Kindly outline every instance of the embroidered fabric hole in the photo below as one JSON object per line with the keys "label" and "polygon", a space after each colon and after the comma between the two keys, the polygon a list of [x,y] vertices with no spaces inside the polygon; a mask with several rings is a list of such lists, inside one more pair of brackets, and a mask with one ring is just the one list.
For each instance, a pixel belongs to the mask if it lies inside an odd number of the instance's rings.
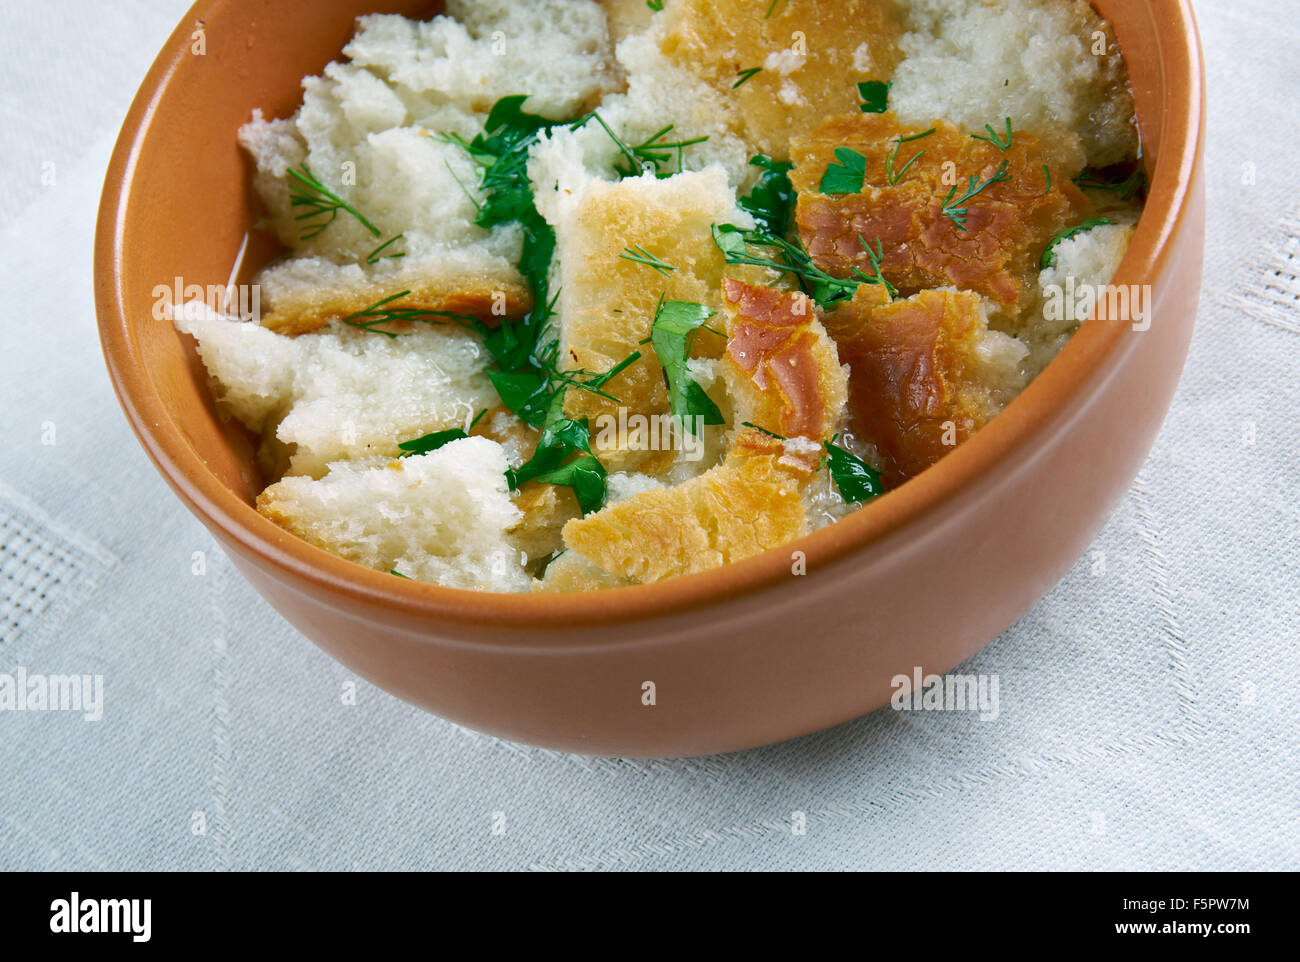
{"label": "embroidered fabric hole", "polygon": [[50,524],[20,503],[4,498],[0,491],[0,643],[12,642],[32,628],[40,619],[66,603],[73,604],[98,585],[116,560],[95,545],[81,546],[52,528]]}

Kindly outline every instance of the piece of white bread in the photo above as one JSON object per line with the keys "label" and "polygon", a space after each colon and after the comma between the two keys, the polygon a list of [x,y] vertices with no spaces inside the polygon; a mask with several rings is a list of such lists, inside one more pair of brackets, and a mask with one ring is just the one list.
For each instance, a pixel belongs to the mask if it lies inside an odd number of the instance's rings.
{"label": "piece of white bread", "polygon": [[[791,136],[819,123],[826,115],[854,109],[858,103],[856,81],[887,78],[897,58],[896,27],[887,2],[874,2],[845,18],[837,0],[802,0],[768,10],[747,0],[668,0],[662,11],[646,17],[647,7],[615,0],[606,6],[617,58],[626,79],[626,91],[606,96],[599,109],[602,117],[628,145],[637,145],[671,126],[662,143],[708,138],[665,160],[668,172],[721,164],[734,187],[748,189],[758,174],[748,160],[758,152],[785,159]],[[626,157],[598,124],[560,135],[578,140],[587,167],[607,178]],[[741,70],[759,69],[741,82]]]}
{"label": "piece of white bread", "polygon": [[604,9],[596,0],[447,0],[446,15],[422,22],[396,16],[374,15],[359,18],[359,32],[343,51],[357,65],[372,68],[403,92],[435,106],[450,102],[467,109],[485,112],[501,97],[528,93],[530,110],[552,119],[567,120],[582,113],[618,82],[617,69],[612,59]]}
{"label": "piece of white bread", "polygon": [[923,126],[937,116],[979,133],[989,124],[1004,137],[1004,118],[1011,118],[1014,129],[1029,131],[1053,148],[1048,162],[1073,177],[1087,164],[1102,167],[1137,156],[1137,131],[1125,68],[1110,25],[1096,14],[1087,0],[993,0],[976,3],[969,0],[911,0],[900,7],[907,30],[899,43],[906,55],[895,73],[888,101],[904,124]]}
{"label": "piece of white bread", "polygon": [[[756,151],[726,124],[732,108],[729,100],[685,67],[670,60],[660,49],[662,14],[655,14],[648,29],[635,29],[644,21],[630,15],[620,22],[620,30],[632,31],[617,44],[616,55],[624,89],[606,94],[597,109],[603,124],[592,119],[581,127],[557,129],[551,136],[569,156],[565,161],[607,180],[616,179],[618,167],[626,170],[633,165],[619,142],[632,148],[653,140],[660,145],[699,140],[679,150],[669,149],[659,169],[662,173],[700,170],[715,164],[726,170],[732,186],[746,188],[753,183],[759,171],[748,163]],[[643,166],[649,162],[644,158],[638,159]]]}
{"label": "piece of white bread", "polygon": [[[266,120],[259,111],[241,131],[239,140],[255,161],[254,186],[269,211],[269,224],[298,262],[273,265],[260,276],[267,326],[298,331],[356,311],[388,295],[410,289],[418,306],[483,313],[499,290],[516,306],[526,297],[517,269],[522,237],[517,227],[504,225],[489,230],[475,226],[480,169],[463,148],[442,138],[445,133],[471,139],[481,131],[488,111],[500,97],[528,93],[527,110],[563,120],[581,113],[619,82],[600,6],[592,0],[492,1],[450,4],[449,11],[464,22],[440,15],[424,23],[386,14],[361,17],[358,32],[344,50],[351,62],[330,63],[321,76],[305,78],[303,104],[291,119]],[[379,230],[377,236],[344,209],[316,237],[304,237],[329,216],[300,220],[308,208],[292,205],[293,193],[304,186],[287,172],[305,167],[327,189],[351,205]],[[379,245],[400,234],[402,238],[376,254]]]}
{"label": "piece of white bread", "polygon": [[455,588],[504,592],[527,590],[531,582],[507,533],[522,517],[512,501],[505,481],[506,457],[500,445],[486,438],[472,437],[453,442],[431,453],[399,460],[333,463],[323,478],[288,477],[266,489],[257,500],[259,511],[296,535],[339,556],[380,571],[394,570],[407,577]]}
{"label": "piece of white bread", "polygon": [[1130,217],[1115,217],[1116,223],[1099,225],[1057,243],[1053,250],[1054,259],[1051,267],[1041,272],[1038,281],[1039,303],[1025,314],[1017,337],[1030,349],[1024,365],[1029,378],[1037,376],[1060,351],[1090,312],[1090,305],[1080,297],[1075,297],[1073,313],[1063,296],[1057,299],[1062,310],[1050,310],[1047,305],[1054,297],[1052,288],[1059,296],[1072,287],[1076,292],[1089,287],[1094,293],[1109,285],[1130,244],[1135,228]]}
{"label": "piece of white bread", "polygon": [[266,441],[286,448],[288,474],[319,476],[330,462],[374,456],[397,456],[399,443],[438,430],[464,426],[477,412],[499,403],[484,370],[490,358],[476,337],[454,327],[420,327],[397,339],[342,328],[288,338],[255,324],[218,316],[197,305],[187,305],[174,320],[178,329],[197,338],[200,358],[221,387],[218,399],[231,414]]}

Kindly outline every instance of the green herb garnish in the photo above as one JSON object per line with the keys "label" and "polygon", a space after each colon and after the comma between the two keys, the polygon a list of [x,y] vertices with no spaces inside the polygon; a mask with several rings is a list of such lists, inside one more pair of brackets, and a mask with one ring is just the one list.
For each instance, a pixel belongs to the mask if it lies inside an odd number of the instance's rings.
{"label": "green herb garnish", "polygon": [[294,219],[301,221],[317,221],[313,223],[305,223],[300,239],[304,241],[312,239],[319,235],[335,221],[341,211],[351,215],[377,238],[381,236],[381,231],[354,207],[326,187],[310,170],[304,162],[301,168],[288,168],[287,173],[297,183],[288,185],[291,207],[296,208],[307,208]]}
{"label": "green herb garnish", "polygon": [[1077,235],[1088,231],[1098,226],[1116,223],[1113,219],[1108,217],[1091,219],[1068,229],[1055,236],[1048,244],[1040,260],[1040,270],[1047,270],[1055,266],[1056,262],[1055,249],[1058,244]]}
{"label": "green herb garnish", "polygon": [[823,444],[827,453],[826,461],[833,480],[845,501],[849,503],[862,503],[885,493],[880,474],[864,461],[844,448],[835,444],[838,435]]}
{"label": "green herb garnish", "polygon": [[667,125],[638,145],[629,145],[618,135],[598,113],[594,112],[572,123],[575,130],[593,119],[602,127],[624,156],[624,161],[614,167],[620,177],[634,177],[651,170],[659,177],[670,176],[662,168],[676,153],[678,173],[684,169],[684,149],[708,141],[707,136],[669,142],[662,139],[675,129],[674,125]]}
{"label": "green herb garnish", "polygon": [[[466,439],[469,435],[466,430],[459,428],[454,428],[431,433],[414,439],[399,443],[398,447],[403,452],[403,456],[412,456],[430,453],[454,441]],[[470,423],[469,427],[471,431],[486,412],[485,408],[479,412]]]}
{"label": "green herb garnish", "polygon": [[969,185],[964,196],[954,202],[953,198],[956,192],[956,185],[951,189],[945,200],[941,214],[948,217],[963,231],[967,230],[966,223],[969,211],[965,204],[993,184],[1010,180],[1010,176],[1006,172],[1008,162],[1004,160],[995,174],[986,181],[980,182],[976,175],[970,175]]}
{"label": "green herb garnish", "polygon": [[1005,153],[1010,148],[1013,136],[1011,120],[1008,116],[1005,120],[1005,141],[1001,138],[998,132],[989,124],[984,125],[989,135],[979,134],[973,134],[971,138],[988,143]]}
{"label": "green herb garnish", "polygon": [[732,89],[737,89],[754,76],[762,71],[762,67],[757,67],[737,71],[738,80],[733,85]]}
{"label": "green herb garnish", "polygon": [[606,495],[606,483],[607,473],[600,461],[593,456],[585,456],[562,465],[536,477],[539,482],[571,487],[575,495],[583,515],[599,510],[603,506]]}
{"label": "green herb garnish", "polygon": [[[863,284],[878,284],[881,280],[853,267],[850,277],[843,278],[835,277],[817,267],[802,246],[764,230],[746,230],[731,224],[713,225],[714,240],[727,263],[760,266],[797,279],[804,293],[813,298],[819,307],[828,309],[852,297],[857,288]],[[775,251],[775,257],[764,257],[749,252],[750,246]]]}
{"label": "green herb garnish", "polygon": [[[838,438],[838,434],[829,441],[822,442],[826,453],[818,467],[828,466],[833,480],[845,501],[849,503],[862,503],[885,493],[881,475],[864,461],[844,448],[834,443]],[[770,437],[784,442],[790,439],[750,422],[742,422],[743,426],[757,430]]]}
{"label": "green herb garnish", "polygon": [[488,372],[499,391],[507,385],[501,400],[529,423],[537,425],[543,413],[527,403],[537,391],[524,390],[528,385],[544,387],[552,375],[543,359],[549,346],[539,342],[554,311],[554,299],[549,290],[549,273],[556,242],[554,231],[537,210],[526,168],[529,150],[542,131],[563,125],[523,111],[526,96],[516,95],[499,99],[488,115],[484,132],[468,142],[456,135],[445,135],[446,141],[460,145],[481,168],[480,189],[485,198],[474,221],[484,229],[510,222],[520,223],[524,234],[523,252],[518,266],[532,294],[533,307],[521,320],[504,320],[492,330],[480,321],[476,327],[497,368]]}
{"label": "green herb garnish", "polygon": [[1087,168],[1073,181],[1080,189],[1115,192],[1121,200],[1129,200],[1145,191],[1148,185],[1145,171],[1139,166],[1128,175],[1109,176],[1103,171]]}
{"label": "green herb garnish", "polygon": [[524,389],[529,396],[527,402],[541,412],[541,433],[533,457],[519,468],[507,470],[506,477],[511,488],[516,489],[525,482],[531,480],[560,485],[570,485],[563,477],[576,477],[584,491],[575,490],[585,514],[593,503],[598,508],[604,499],[604,473],[601,473],[600,501],[593,501],[593,472],[589,467],[577,475],[555,474],[569,457],[582,451],[591,456],[588,420],[575,421],[564,415],[564,405],[568,389],[573,388],[587,391],[610,400],[618,400],[601,390],[606,383],[641,357],[640,352],[635,352],[601,375],[592,375],[584,371],[557,372],[560,387],[550,388],[543,382]]}
{"label": "green herb garnish", "polygon": [[903,175],[926,153],[923,149],[914,156],[899,170],[895,170],[895,166],[900,149],[903,144],[920,140],[935,133],[936,129],[932,128],[924,132],[905,137],[899,137],[886,161],[886,175],[891,186],[896,185]]}
{"label": "green herb garnish", "polygon": [[1053,180],[1050,168],[1046,164],[1042,165],[1042,169],[1046,177],[1046,186],[1044,192],[1044,196],[1051,192]]}
{"label": "green herb garnish", "polygon": [[752,215],[765,229],[778,236],[784,236],[789,228],[790,218],[797,204],[797,194],[788,175],[794,165],[789,162],[778,162],[763,154],[750,158],[750,165],[762,168],[764,172],[749,193],[739,198],[738,206]]}
{"label": "green herb garnish", "polygon": [[860,243],[867,253],[872,263],[875,273],[871,276],[874,283],[883,286],[891,298],[897,295],[897,290],[884,276],[882,271],[883,245],[881,241],[877,240],[874,250],[869,242],[859,233],[858,238]]}
{"label": "green herb garnish", "polygon": [[888,108],[888,98],[893,82],[865,81],[857,84],[858,91],[862,101],[861,111],[867,113],[884,113]]}
{"label": "green herb garnish", "polygon": [[833,195],[856,194],[862,191],[865,175],[866,157],[856,150],[846,147],[836,147],[834,151],[837,162],[830,163],[820,182],[819,189],[824,194]]}
{"label": "green herb garnish", "polygon": [[720,412],[704,390],[690,375],[688,365],[696,334],[716,312],[701,304],[678,301],[665,301],[661,299],[652,325],[651,341],[665,376],[670,410],[684,427],[689,426],[694,434],[700,417],[704,425],[717,425],[726,423]]}
{"label": "green herb garnish", "polygon": [[776,440],[785,441],[790,440],[785,437],[760,426],[751,422],[742,422],[742,426],[754,429]]}
{"label": "green herb garnish", "polygon": [[391,339],[399,337],[401,333],[384,329],[384,325],[397,322],[410,322],[436,324],[452,322],[471,330],[480,331],[485,328],[484,322],[476,317],[450,312],[417,308],[390,307],[393,302],[410,295],[411,291],[405,290],[381,299],[363,309],[343,318],[343,323],[369,332],[382,334]]}
{"label": "green herb garnish", "polygon": [[648,266],[665,277],[670,276],[677,268],[652,254],[639,244],[634,247],[626,247],[620,257],[634,262]]}
{"label": "green herb garnish", "polygon": [[404,234],[399,234],[388,240],[382,243],[367,255],[366,262],[369,265],[375,265],[379,260],[400,258],[406,256],[405,252],[397,252],[385,254],[383,252],[389,247],[397,241],[404,238]]}

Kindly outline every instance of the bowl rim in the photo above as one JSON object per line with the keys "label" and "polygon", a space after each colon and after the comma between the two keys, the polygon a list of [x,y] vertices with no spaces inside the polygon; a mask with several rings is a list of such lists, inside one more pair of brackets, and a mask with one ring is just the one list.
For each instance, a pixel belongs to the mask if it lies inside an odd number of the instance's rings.
{"label": "bowl rim", "polygon": [[[199,0],[180,22],[151,67],[130,108],[112,154],[99,207],[94,253],[96,308],[103,352],[114,390],[140,443],[168,484],[207,527],[276,570],[277,581],[341,611],[343,601],[381,607],[393,614],[438,624],[529,630],[544,645],[544,630],[654,620],[736,601],[790,580],[790,552],[805,552],[809,573],[891,539],[959,497],[984,474],[1027,443],[1050,421],[1067,413],[1071,398],[1125,350],[1127,323],[1086,322],[1049,366],[985,428],[925,472],[843,519],[762,554],[712,570],[648,584],[581,592],[515,594],[456,589],[400,578],[347,561],[280,528],[223,484],[184,438],[147,374],[123,301],[122,249],[134,167],[149,133],[150,119],[190,45],[189,24],[196,19],[213,22],[231,0]],[[1160,37],[1165,88],[1183,91],[1164,106],[1160,154],[1150,175],[1150,192],[1133,240],[1112,284],[1137,284],[1160,273],[1191,197],[1204,138],[1204,65],[1191,0],[1148,0],[1175,29]],[[517,631],[513,642],[528,644],[527,636]]]}

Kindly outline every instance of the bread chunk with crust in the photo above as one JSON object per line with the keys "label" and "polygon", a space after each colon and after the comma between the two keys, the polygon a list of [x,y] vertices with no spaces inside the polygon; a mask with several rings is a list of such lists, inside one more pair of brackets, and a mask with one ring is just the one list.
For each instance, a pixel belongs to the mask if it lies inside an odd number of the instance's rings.
{"label": "bread chunk with crust", "polygon": [[[621,406],[631,415],[665,415],[669,410],[663,371],[648,343],[659,300],[700,303],[719,313],[725,307],[720,292],[725,272],[752,273],[756,268],[730,269],[712,239],[710,225],[748,216],[735,209],[735,195],[721,166],[661,179],[648,175],[612,183],[595,178],[577,179],[571,195],[552,202],[559,264],[557,315],[560,319],[560,366],[599,374],[608,371],[634,351],[642,357],[602,387],[615,400],[571,389],[565,399],[565,414],[572,419],[590,418],[593,428],[602,414],[617,419]],[[599,446],[599,434],[593,430],[594,453],[610,471],[663,472],[672,462],[674,453]],[[695,357],[719,357],[725,348],[725,339],[702,328],[693,342]],[[656,258],[666,266],[658,270],[626,255],[643,259]]]}
{"label": "bread chunk with crust", "polygon": [[[1006,151],[941,120],[923,129],[901,127],[893,114],[855,114],[832,119],[794,145],[796,167],[790,178],[800,194],[796,215],[800,238],[817,266],[838,277],[850,276],[854,268],[873,276],[876,270],[866,246],[880,246],[882,275],[905,296],[940,286],[972,290],[991,300],[996,317],[1012,319],[1035,297],[1039,260],[1050,239],[1083,219],[1087,203],[1081,192],[1066,178],[1046,169],[1040,144],[1034,136],[1014,130]],[[823,177],[844,147],[856,153],[865,165],[861,191],[834,195],[820,191]],[[934,132],[903,144],[900,138],[920,135],[930,128]],[[967,192],[994,179],[966,201]]]}
{"label": "bread chunk with crust", "polygon": [[[665,8],[660,46],[664,54],[696,75],[719,94],[730,107],[729,123],[746,142],[777,160],[789,160],[790,136],[813,130],[825,117],[858,109],[860,102],[856,82],[889,80],[902,56],[897,44],[901,31],[888,2],[861,0],[850,7],[836,0],[780,0],[773,6],[758,0],[678,0]],[[740,83],[746,71],[759,70]]]}
{"label": "bread chunk with crust", "polygon": [[801,292],[786,292],[727,278],[722,289],[732,314],[723,370],[738,423],[748,422],[782,437],[803,437],[819,441],[830,439],[843,415],[847,397],[847,380],[834,344],[817,318],[813,302]]}
{"label": "bread chunk with crust", "polygon": [[[643,491],[584,518],[570,521],[564,526],[565,545],[606,575],[632,583],[646,583],[707,570],[752,556],[804,535],[809,527],[802,491],[820,463],[820,446],[794,447],[754,429],[743,429],[737,437],[724,463],[680,485]],[[573,572],[565,565],[557,571]]]}
{"label": "bread chunk with crust", "polygon": [[927,290],[909,299],[882,304],[879,295],[863,287],[853,303],[841,308],[836,317],[840,355],[850,366],[849,390],[859,435],[876,446],[885,459],[884,479],[890,488],[920,473],[963,442],[995,416],[1025,384],[1020,368],[1028,350],[1013,337],[988,329],[987,315],[978,294],[948,290]]}

